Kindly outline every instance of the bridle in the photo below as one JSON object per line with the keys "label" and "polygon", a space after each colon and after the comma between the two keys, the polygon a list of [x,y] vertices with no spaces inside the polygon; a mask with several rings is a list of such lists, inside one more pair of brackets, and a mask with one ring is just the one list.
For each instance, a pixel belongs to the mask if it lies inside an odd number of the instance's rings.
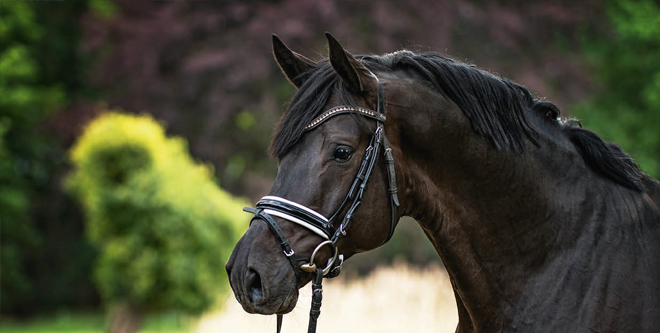
{"label": "bridle", "polygon": [[[382,85],[376,76],[371,74],[376,80],[378,88],[377,105],[376,111],[356,106],[337,106],[326,111],[316,118],[305,127],[305,131],[313,130],[331,117],[344,114],[358,114],[375,120],[377,125],[352,184],[343,202],[333,215],[329,219],[317,212],[303,205],[275,196],[266,196],[257,202],[256,208],[245,207],[244,211],[254,214],[250,224],[257,219],[265,221],[279,242],[284,254],[291,264],[298,282],[303,272],[312,273],[312,302],[308,333],[315,332],[322,299],[322,281],[323,277],[332,278],[338,276],[343,262],[343,255],[339,254],[338,243],[342,237],[346,235],[355,211],[361,203],[367,185],[379,154],[383,150],[386,164],[388,180],[388,193],[390,197],[391,214],[390,229],[388,235],[383,244],[387,242],[392,237],[397,221],[397,208],[399,204],[397,193],[393,154],[384,134],[384,123],[386,119],[384,112],[384,95]],[[289,242],[273,217],[274,216],[299,224],[325,239],[314,250],[307,263],[302,260],[294,258],[295,251],[291,247]],[[317,253],[323,246],[330,246],[333,254],[328,260],[325,268],[318,268],[313,261]],[[338,221],[340,213],[348,206],[349,207],[338,228],[334,227],[334,222]],[[277,314],[277,332],[281,332],[282,314]]]}
{"label": "bridle", "polygon": [[[309,131],[314,129],[330,118],[341,114],[358,114],[375,120],[377,125],[352,184],[343,202],[333,215],[329,218],[303,205],[275,196],[266,196],[257,202],[256,208],[245,207],[244,211],[254,214],[250,224],[257,219],[265,221],[276,237],[286,257],[292,265],[297,282],[303,272],[312,273],[312,304],[308,332],[312,333],[316,331],[316,324],[320,311],[322,295],[322,281],[324,277],[331,278],[338,276],[343,262],[343,255],[339,254],[338,243],[342,237],[346,235],[355,211],[361,203],[364,193],[379,154],[383,151],[386,164],[388,180],[388,193],[390,198],[391,218],[389,233],[383,244],[392,237],[398,217],[397,210],[399,203],[397,193],[393,154],[385,137],[383,124],[386,120],[384,113],[384,97],[383,88],[377,77],[371,74],[376,80],[378,88],[377,105],[376,111],[356,106],[340,106],[334,107],[324,112],[307,125],[304,130]],[[273,216],[301,225],[324,239],[313,251],[308,262],[304,260],[293,258],[295,253]],[[317,252],[325,246],[329,246],[332,250],[332,254],[324,268],[318,268],[314,262]],[[277,333],[281,331],[282,315],[277,315]],[[348,208],[337,229],[334,226],[347,206]]]}

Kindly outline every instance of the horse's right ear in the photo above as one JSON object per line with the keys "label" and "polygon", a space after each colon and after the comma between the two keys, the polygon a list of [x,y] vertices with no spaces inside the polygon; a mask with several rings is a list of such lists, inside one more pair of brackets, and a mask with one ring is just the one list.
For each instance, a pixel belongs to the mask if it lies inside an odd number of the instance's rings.
{"label": "horse's right ear", "polygon": [[315,62],[289,49],[277,36],[272,34],[273,52],[275,58],[282,71],[290,82],[298,88],[303,84],[301,74],[309,70],[316,65]]}

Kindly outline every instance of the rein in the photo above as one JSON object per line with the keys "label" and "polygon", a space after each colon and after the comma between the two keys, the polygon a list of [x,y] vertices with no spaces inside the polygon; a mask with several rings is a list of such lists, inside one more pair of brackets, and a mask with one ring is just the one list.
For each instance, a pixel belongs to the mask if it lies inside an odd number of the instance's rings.
{"label": "rein", "polygon": [[[303,273],[312,273],[312,304],[308,329],[308,333],[314,333],[320,312],[322,297],[322,281],[324,277],[331,278],[338,276],[343,262],[343,255],[339,253],[338,243],[342,237],[346,235],[355,211],[361,203],[367,185],[379,154],[383,151],[387,169],[388,183],[388,194],[390,198],[391,214],[391,221],[389,233],[383,244],[391,239],[396,225],[398,201],[393,155],[385,137],[383,124],[386,120],[384,113],[384,97],[383,88],[377,77],[372,74],[378,85],[377,107],[376,111],[356,106],[338,106],[327,110],[305,127],[305,131],[313,130],[331,117],[344,114],[360,114],[376,121],[377,127],[366,150],[353,182],[343,202],[334,214],[329,218],[303,205],[275,196],[266,196],[257,202],[256,208],[245,207],[244,211],[254,214],[250,224],[256,219],[260,219],[266,222],[276,237],[285,255],[293,268],[297,281]],[[310,257],[309,261],[294,258],[295,252],[279,226],[273,216],[301,225],[324,239],[315,249]],[[332,250],[333,255],[329,258],[325,268],[318,268],[314,262],[317,252],[325,246],[329,246]],[[338,228],[334,227],[341,213],[347,206],[349,207]],[[277,333],[281,331],[283,315],[277,314]]]}

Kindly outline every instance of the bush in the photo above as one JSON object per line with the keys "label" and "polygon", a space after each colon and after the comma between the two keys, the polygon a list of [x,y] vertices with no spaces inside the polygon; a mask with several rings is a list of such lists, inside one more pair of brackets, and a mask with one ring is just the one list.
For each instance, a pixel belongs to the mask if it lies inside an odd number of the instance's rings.
{"label": "bush", "polygon": [[76,170],[66,179],[66,188],[82,203],[87,221],[87,237],[101,251],[95,269],[95,281],[104,300],[110,304],[120,304],[136,313],[166,310],[177,310],[196,315],[210,307],[221,291],[228,289],[224,265],[238,237],[239,229],[247,225],[246,216],[240,212],[243,203],[218,188],[213,180],[211,168],[207,165],[196,164],[187,153],[187,144],[182,138],[166,138],[162,127],[147,115],[138,117],[115,112],[111,112],[101,116],[90,124],[71,152],[71,158]]}

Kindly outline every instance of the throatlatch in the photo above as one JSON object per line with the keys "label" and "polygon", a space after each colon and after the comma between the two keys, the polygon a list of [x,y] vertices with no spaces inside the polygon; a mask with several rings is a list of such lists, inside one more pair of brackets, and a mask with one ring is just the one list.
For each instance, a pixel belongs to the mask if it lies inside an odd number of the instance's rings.
{"label": "throatlatch", "polygon": [[[383,88],[377,77],[372,74],[378,84],[377,111],[355,106],[338,106],[327,110],[305,127],[305,131],[313,130],[331,117],[343,114],[359,114],[375,120],[377,126],[351,186],[343,202],[334,214],[329,218],[305,206],[277,196],[266,196],[257,202],[256,208],[245,207],[244,211],[255,214],[250,223],[258,219],[265,221],[279,242],[284,254],[291,264],[298,281],[303,272],[312,273],[312,304],[308,329],[309,333],[315,332],[317,320],[320,314],[322,295],[322,281],[324,277],[329,278],[337,276],[343,263],[343,255],[339,254],[338,243],[341,238],[346,235],[355,211],[361,203],[367,185],[379,154],[383,151],[386,164],[388,180],[388,193],[390,197],[391,215],[390,231],[383,243],[387,242],[392,236],[396,225],[398,201],[393,155],[385,137],[383,124],[386,120],[384,113],[384,99]],[[315,249],[308,261],[294,258],[295,253],[273,216],[301,225],[324,239]],[[317,253],[323,246],[330,246],[333,254],[328,261],[325,268],[318,268],[314,262]],[[348,211],[344,215],[338,228],[334,227],[341,213],[350,204]],[[282,315],[277,315],[277,333],[281,331]]]}

